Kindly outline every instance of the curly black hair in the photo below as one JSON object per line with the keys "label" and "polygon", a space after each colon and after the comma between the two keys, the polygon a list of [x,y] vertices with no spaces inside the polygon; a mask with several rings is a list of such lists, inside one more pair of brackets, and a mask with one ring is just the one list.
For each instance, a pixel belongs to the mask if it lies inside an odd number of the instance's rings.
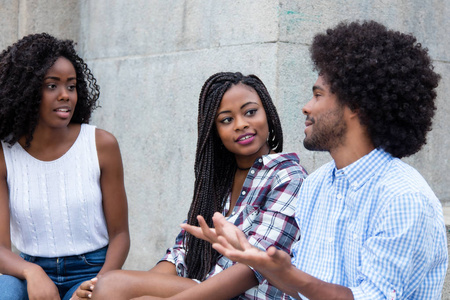
{"label": "curly black hair", "polygon": [[[207,79],[202,88],[199,99],[198,114],[198,135],[195,164],[195,180],[194,193],[187,220],[188,224],[198,226],[197,216],[202,214],[209,226],[213,226],[212,219],[214,213],[223,211],[227,196],[230,192],[237,166],[235,156],[223,146],[215,126],[215,120],[217,111],[224,94],[234,85],[243,84],[252,87],[259,96],[266,113],[269,129],[268,145],[276,152],[281,152],[283,147],[283,137],[280,119],[270,96],[263,82],[255,75],[244,76],[240,73],[222,72],[213,75]],[[218,254],[211,246],[211,244],[186,233],[185,242],[187,250],[186,259],[188,277],[203,280],[217,262]]]}
{"label": "curly black hair", "polygon": [[38,122],[43,80],[46,73],[59,57],[64,57],[72,63],[75,69],[77,78],[76,85],[78,99],[71,123],[88,123],[93,110],[98,107],[97,103],[100,93],[96,80],[87,66],[74,50],[74,42],[70,40],[60,40],[46,33],[28,35],[6,49],[0,55],[0,138],[12,145],[22,137],[26,136],[26,146],[29,147],[32,140],[34,131]]}
{"label": "curly black hair", "polygon": [[419,151],[426,142],[426,133],[431,130],[432,120],[436,108],[435,104],[436,92],[440,76],[435,72],[426,48],[416,41],[414,36],[387,29],[384,25],[371,21],[340,23],[334,28],[328,29],[325,33],[316,35],[310,48],[311,57],[314,64],[314,69],[318,71],[330,85],[331,91],[336,94],[341,104],[348,106],[353,111],[357,111],[361,124],[367,128],[370,137],[375,147],[383,149],[395,157],[399,158],[411,155]]}

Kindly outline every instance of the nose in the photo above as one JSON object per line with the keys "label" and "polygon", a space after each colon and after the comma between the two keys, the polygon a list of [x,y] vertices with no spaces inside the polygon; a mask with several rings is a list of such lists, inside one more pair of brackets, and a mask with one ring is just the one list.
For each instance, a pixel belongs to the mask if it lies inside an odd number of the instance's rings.
{"label": "nose", "polygon": [[242,130],[243,130],[249,127],[248,123],[245,118],[241,117],[237,117],[235,120],[235,131]]}
{"label": "nose", "polygon": [[62,87],[59,94],[58,99],[60,101],[69,101],[69,94],[66,88],[64,87]]}
{"label": "nose", "polygon": [[310,100],[303,106],[302,111],[303,114],[306,115],[310,114],[312,99]]}

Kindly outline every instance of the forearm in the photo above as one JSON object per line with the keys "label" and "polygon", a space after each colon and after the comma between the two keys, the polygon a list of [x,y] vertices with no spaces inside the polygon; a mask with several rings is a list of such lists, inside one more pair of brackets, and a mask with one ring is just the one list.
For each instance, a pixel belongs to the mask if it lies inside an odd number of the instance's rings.
{"label": "forearm", "polygon": [[190,300],[203,299],[227,300],[243,293],[247,290],[259,284],[258,283],[253,271],[247,266],[243,264],[236,264],[214,276],[191,288],[174,296],[170,299]]}
{"label": "forearm", "polygon": [[37,272],[43,272],[42,268],[36,264],[25,261],[21,257],[5,247],[0,247],[0,273],[10,275],[20,279],[27,279],[32,273]]}
{"label": "forearm", "polygon": [[298,269],[293,265],[287,269],[280,272],[267,272],[263,270],[258,270],[269,282],[284,292],[300,300],[298,293],[300,293],[311,300],[327,299],[328,300],[350,300],[354,299],[351,291],[349,288],[342,286],[325,282],[314,277]]}
{"label": "forearm", "polygon": [[130,240],[129,235],[127,230],[123,232],[118,234],[111,238],[109,243],[104,265],[103,266],[99,273],[100,275],[108,271],[112,270],[121,269],[127,257],[130,245]]}

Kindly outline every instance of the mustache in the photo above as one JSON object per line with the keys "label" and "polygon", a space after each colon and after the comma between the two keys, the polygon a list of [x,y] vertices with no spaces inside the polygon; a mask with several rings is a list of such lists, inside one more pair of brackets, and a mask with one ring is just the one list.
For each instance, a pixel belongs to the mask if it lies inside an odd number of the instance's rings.
{"label": "mustache", "polygon": [[310,121],[313,125],[315,123],[315,119],[313,117],[307,116],[306,119],[306,121]]}

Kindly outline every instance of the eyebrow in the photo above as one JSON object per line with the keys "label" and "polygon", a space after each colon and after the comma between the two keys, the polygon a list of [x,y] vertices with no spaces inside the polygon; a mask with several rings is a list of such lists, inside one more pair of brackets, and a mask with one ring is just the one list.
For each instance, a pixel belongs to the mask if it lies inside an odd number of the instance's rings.
{"label": "eyebrow", "polygon": [[[250,101],[245,103],[239,108],[242,109],[247,106],[251,104],[255,104],[259,106],[260,105],[256,102]],[[218,113],[217,112],[216,118],[221,114],[228,113],[232,112],[228,110],[226,111],[222,111]]]}
{"label": "eyebrow", "polygon": [[322,87],[317,85],[314,85],[312,88],[312,90],[313,92],[317,90],[324,91],[326,90]]}
{"label": "eyebrow", "polygon": [[[62,80],[58,77],[54,76],[47,76],[49,77],[45,77],[44,80],[45,80],[49,79],[58,81]],[[69,76],[68,81],[76,80],[76,77],[70,77]]]}

